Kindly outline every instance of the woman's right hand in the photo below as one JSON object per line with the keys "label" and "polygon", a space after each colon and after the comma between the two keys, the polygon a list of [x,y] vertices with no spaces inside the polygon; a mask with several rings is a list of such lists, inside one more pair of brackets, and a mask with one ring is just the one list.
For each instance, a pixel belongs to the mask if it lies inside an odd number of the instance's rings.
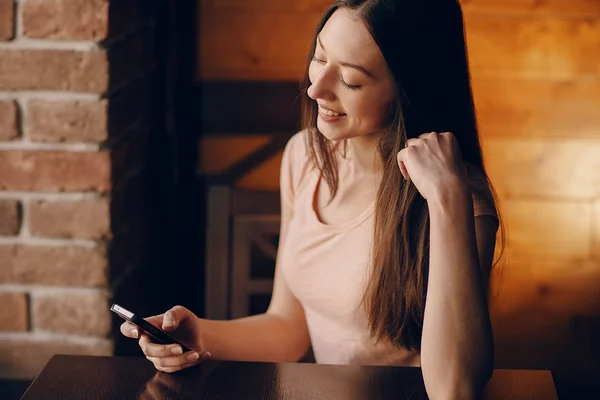
{"label": "woman's right hand", "polygon": [[128,322],[124,322],[119,329],[123,335],[130,338],[139,338],[139,344],[147,359],[151,361],[157,370],[170,373],[194,366],[212,356],[204,347],[200,326],[200,319],[188,309],[182,306],[176,306],[162,314],[145,318],[147,322],[167,332],[191,350],[182,354],[182,346],[175,344],[165,345],[153,343],[143,331],[140,336],[139,328]]}

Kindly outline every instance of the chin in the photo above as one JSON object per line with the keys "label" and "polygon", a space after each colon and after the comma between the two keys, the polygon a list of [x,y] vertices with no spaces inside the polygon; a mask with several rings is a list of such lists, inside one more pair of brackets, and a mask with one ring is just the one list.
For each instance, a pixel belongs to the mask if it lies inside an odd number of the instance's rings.
{"label": "chin", "polygon": [[342,129],[332,127],[328,125],[319,122],[317,125],[318,130],[324,137],[330,141],[336,142],[342,140],[351,138],[351,135],[348,134],[348,132]]}

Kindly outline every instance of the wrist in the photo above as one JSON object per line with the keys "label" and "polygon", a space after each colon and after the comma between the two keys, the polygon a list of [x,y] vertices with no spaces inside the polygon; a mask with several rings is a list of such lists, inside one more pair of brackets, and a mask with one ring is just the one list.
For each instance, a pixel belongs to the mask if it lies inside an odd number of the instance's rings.
{"label": "wrist", "polygon": [[445,182],[437,187],[434,195],[427,198],[428,205],[431,211],[438,209],[442,209],[446,210],[452,208],[464,206],[468,207],[468,206],[472,207],[472,199],[470,189],[466,181],[457,177],[454,179],[446,180]]}

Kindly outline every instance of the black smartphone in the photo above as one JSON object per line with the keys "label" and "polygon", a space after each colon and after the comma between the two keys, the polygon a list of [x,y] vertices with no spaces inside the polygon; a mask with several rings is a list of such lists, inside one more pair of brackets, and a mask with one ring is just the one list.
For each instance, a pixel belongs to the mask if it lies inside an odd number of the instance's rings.
{"label": "black smartphone", "polygon": [[110,310],[112,311],[122,318],[138,327],[142,331],[151,337],[152,341],[155,343],[167,345],[168,344],[178,344],[181,346],[184,353],[191,350],[189,348],[173,338],[161,329],[154,326],[139,316],[119,305],[115,303],[111,306]]}

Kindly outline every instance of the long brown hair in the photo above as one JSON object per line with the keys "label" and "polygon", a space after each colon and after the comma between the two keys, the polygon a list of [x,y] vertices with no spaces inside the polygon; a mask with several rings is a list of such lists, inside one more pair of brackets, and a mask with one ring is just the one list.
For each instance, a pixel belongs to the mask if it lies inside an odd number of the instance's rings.
{"label": "long brown hair", "polygon": [[[308,56],[306,71],[301,87],[302,109],[302,127],[309,131],[306,144],[312,160],[335,196],[338,186],[337,164],[332,143],[319,132],[317,126],[317,104],[306,95],[310,83],[308,71],[315,49],[317,37],[332,14],[338,9],[344,7],[355,11],[367,28],[382,52],[395,85],[396,97],[387,131],[380,141],[378,148],[383,167],[383,175],[376,201],[372,263],[372,274],[363,298],[371,332],[376,339],[388,341],[396,346],[414,350],[420,350],[428,278],[429,256],[429,215],[427,203],[412,183],[403,179],[396,161],[396,155],[404,146],[406,140],[427,132],[453,132],[458,140],[463,160],[479,169],[484,174],[493,193],[495,193],[483,165],[471,88],[466,45],[464,37],[462,12],[457,0],[337,0],[327,9],[317,26]],[[501,247],[504,248],[504,230],[501,222]]]}

